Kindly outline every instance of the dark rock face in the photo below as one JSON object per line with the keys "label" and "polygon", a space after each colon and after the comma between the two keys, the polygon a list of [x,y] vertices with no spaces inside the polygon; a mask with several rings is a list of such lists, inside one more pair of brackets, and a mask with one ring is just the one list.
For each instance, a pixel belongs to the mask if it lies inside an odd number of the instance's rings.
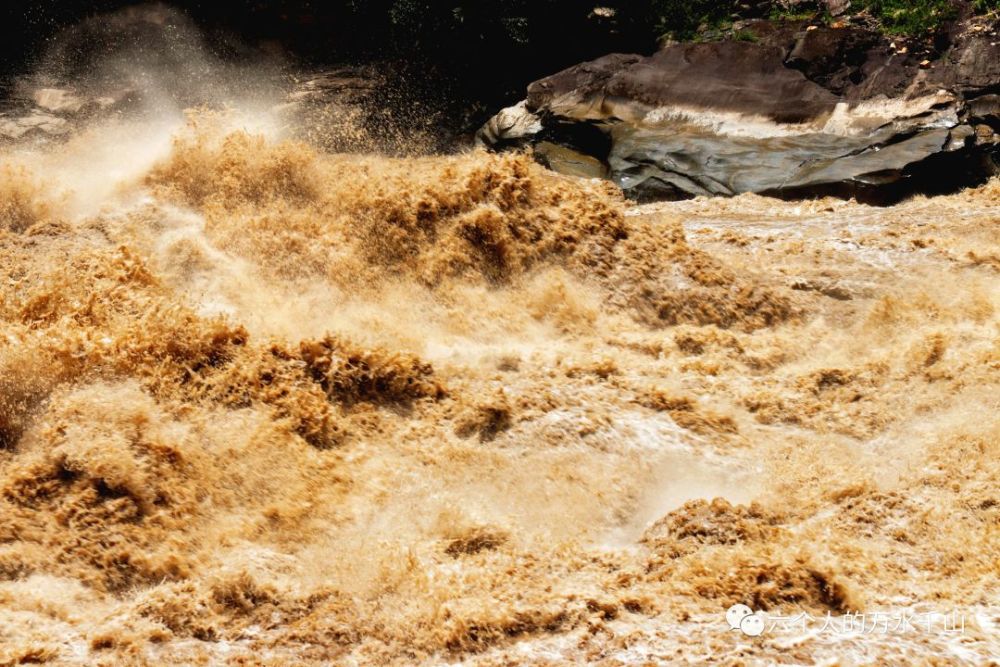
{"label": "dark rock face", "polygon": [[841,95],[858,84],[863,77],[859,69],[871,59],[869,52],[878,45],[878,38],[866,30],[855,28],[818,28],[815,30],[807,31],[794,41],[794,45],[785,61],[787,65],[800,71],[808,78],[835,94]]}
{"label": "dark rock face", "polygon": [[574,68],[532,84],[528,88],[528,107],[574,110],[565,103],[578,96],[584,104],[604,99],[629,101],[653,107],[682,105],[695,108],[707,108],[766,116],[777,122],[800,122],[832,111],[837,101],[836,96],[805,78],[802,74],[783,66],[781,49],[742,42],[718,42],[701,44],[687,44],[665,49],[648,58],[614,55]]}
{"label": "dark rock face", "polygon": [[963,34],[942,60],[941,67],[937,69],[933,80],[941,85],[975,95],[985,90],[1000,91],[1000,39],[996,34],[988,35],[978,31],[970,34]]}
{"label": "dark rock face", "polygon": [[503,112],[480,132],[479,139],[488,146],[540,145],[541,160],[558,169],[561,163],[546,158],[558,144],[580,156],[604,163],[608,176],[638,200],[754,192],[789,197],[831,194],[889,203],[914,192],[941,192],[982,181],[997,169],[1000,122],[1000,40],[993,25],[968,25],[954,34],[950,46],[933,61],[860,26],[815,26],[761,21],[749,24],[757,41],[673,44],[649,57],[616,53],[568,69],[529,85],[526,101]]}

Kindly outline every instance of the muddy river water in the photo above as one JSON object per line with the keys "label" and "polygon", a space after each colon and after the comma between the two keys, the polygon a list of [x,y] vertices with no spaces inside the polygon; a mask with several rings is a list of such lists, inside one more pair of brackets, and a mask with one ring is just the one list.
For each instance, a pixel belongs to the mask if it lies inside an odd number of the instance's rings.
{"label": "muddy river water", "polygon": [[[234,109],[106,118],[67,127],[58,140],[7,143],[0,151],[0,662],[244,664],[643,664],[985,663],[1000,652],[1000,184],[881,209],[833,199],[790,203],[751,196],[635,206],[607,182],[556,175],[523,156],[480,153],[408,158],[323,152],[271,109]],[[739,602],[767,620],[760,637],[729,628],[725,610]]]}

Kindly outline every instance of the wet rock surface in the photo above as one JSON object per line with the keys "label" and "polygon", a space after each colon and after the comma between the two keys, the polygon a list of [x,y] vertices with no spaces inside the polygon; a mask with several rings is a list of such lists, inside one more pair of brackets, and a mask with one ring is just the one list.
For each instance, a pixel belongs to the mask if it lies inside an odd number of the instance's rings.
{"label": "wet rock surface", "polygon": [[1000,41],[996,23],[974,16],[956,24],[938,53],[878,33],[863,25],[809,25],[804,22],[750,21],[742,28],[748,39],[705,43],[671,43],[653,55],[613,54],[573,67],[530,84],[524,103],[504,110],[478,133],[479,142],[495,148],[541,146],[541,161],[559,170],[561,162],[547,159],[556,144],[601,162],[610,178],[637,200],[679,199],[702,195],[733,195],[750,192],[793,198],[820,195],[852,196],[871,203],[890,203],[916,192],[935,194],[979,183],[997,171],[1000,116]]}

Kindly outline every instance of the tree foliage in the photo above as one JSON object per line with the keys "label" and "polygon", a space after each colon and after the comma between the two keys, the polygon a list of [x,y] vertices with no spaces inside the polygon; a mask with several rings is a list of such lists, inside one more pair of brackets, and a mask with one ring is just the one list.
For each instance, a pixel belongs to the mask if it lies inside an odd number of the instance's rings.
{"label": "tree foliage", "polygon": [[[939,29],[947,21],[955,17],[958,10],[952,0],[860,0],[859,4],[869,11],[887,33],[911,36],[919,36]],[[991,0],[979,0],[984,3]]]}

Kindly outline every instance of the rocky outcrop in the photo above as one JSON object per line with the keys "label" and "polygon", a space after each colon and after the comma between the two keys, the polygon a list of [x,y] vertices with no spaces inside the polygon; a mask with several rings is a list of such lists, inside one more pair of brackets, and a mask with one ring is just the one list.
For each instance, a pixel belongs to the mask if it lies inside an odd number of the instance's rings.
{"label": "rocky outcrop", "polygon": [[587,174],[606,174],[635,199],[657,199],[752,192],[788,197],[834,194],[875,202],[892,202],[913,192],[941,192],[981,181],[996,170],[1000,124],[1000,37],[995,24],[967,16],[936,54],[925,45],[895,41],[861,25],[755,21],[741,26],[745,39],[705,43],[670,44],[651,56],[613,54],[573,67],[530,84],[525,102],[497,114],[478,134],[479,142],[495,148],[531,145],[541,162],[572,172],[585,160],[598,163]]}

